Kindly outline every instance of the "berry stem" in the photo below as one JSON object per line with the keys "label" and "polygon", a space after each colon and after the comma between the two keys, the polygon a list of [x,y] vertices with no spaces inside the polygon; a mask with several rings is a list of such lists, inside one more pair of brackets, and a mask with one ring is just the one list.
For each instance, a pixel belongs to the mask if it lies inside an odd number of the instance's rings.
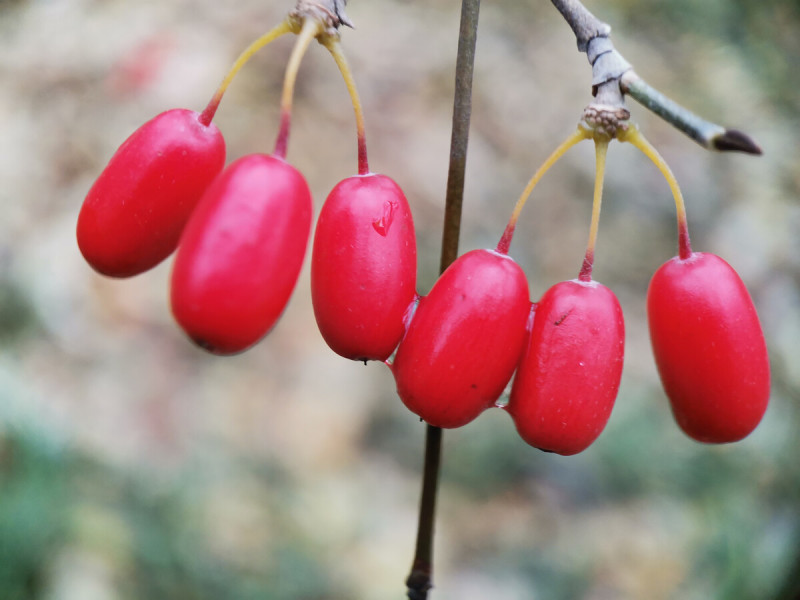
{"label": "berry stem", "polygon": [[308,49],[312,40],[323,31],[323,24],[312,18],[305,18],[288,62],[285,74],[281,102],[281,114],[279,130],[273,154],[281,159],[286,157],[290,127],[293,96],[297,74],[303,57]]}
{"label": "berry stem", "polygon": [[368,162],[364,119],[362,107],[353,76],[343,52],[338,36],[324,35],[320,41],[332,55],[339,69],[347,88],[355,114],[357,132],[358,154],[358,171],[359,175],[365,175],[370,172]]}
{"label": "berry stem", "polygon": [[601,210],[605,168],[609,139],[603,136],[595,136],[596,172],[590,232],[585,255],[578,279],[583,282],[587,282],[591,281],[596,243],[599,225],[599,219]]}
{"label": "berry stem", "polygon": [[199,118],[199,122],[204,126],[208,126],[211,122],[215,114],[223,96],[234,77],[256,52],[282,35],[293,31],[294,27],[290,20],[286,19],[271,30],[264,34],[248,46],[240,55],[232,66]]}
{"label": "berry stem", "polygon": [[518,218],[523,208],[531,194],[534,188],[547,171],[574,145],[583,140],[592,137],[592,133],[588,130],[580,127],[560,144],[543,163],[529,181],[526,187],[522,193],[515,206],[510,219],[495,251],[503,254],[507,254],[511,243]]}
{"label": "berry stem", "polygon": [[672,192],[676,206],[679,243],[679,257],[684,260],[689,258],[692,253],[685,205],[683,197],[676,179],[666,162],[657,151],[634,126],[630,125],[626,130],[619,132],[618,140],[631,143],[651,160],[661,172],[668,184]]}

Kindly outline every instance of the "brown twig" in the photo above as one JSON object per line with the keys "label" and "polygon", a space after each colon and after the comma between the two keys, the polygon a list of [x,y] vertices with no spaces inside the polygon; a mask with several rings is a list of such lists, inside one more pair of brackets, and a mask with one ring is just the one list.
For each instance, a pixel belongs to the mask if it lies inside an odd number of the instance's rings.
{"label": "brown twig", "polygon": [[600,113],[600,120],[605,123],[615,121],[615,127],[623,127],[628,115],[624,102],[624,95],[628,94],[641,104],[709,150],[745,152],[751,154],[762,154],[761,148],[746,134],[706,121],[670,99],[648,84],[636,74],[631,66],[614,47],[610,39],[611,27],[588,11],[579,0],[551,0],[570,26],[575,34],[579,51],[586,53],[593,70],[592,92],[596,100],[589,105],[595,114]]}
{"label": "brown twig", "polygon": [[[476,45],[480,0],[462,0],[461,19],[456,67],[456,75],[449,169],[446,195],[440,268],[441,273],[454,261],[458,254],[462,205],[471,110],[471,96],[475,50]],[[433,542],[436,500],[441,454],[442,429],[428,425],[426,431],[426,438],[423,479],[415,554],[410,574],[406,580],[407,596],[410,600],[426,600],[432,585],[433,561]]]}

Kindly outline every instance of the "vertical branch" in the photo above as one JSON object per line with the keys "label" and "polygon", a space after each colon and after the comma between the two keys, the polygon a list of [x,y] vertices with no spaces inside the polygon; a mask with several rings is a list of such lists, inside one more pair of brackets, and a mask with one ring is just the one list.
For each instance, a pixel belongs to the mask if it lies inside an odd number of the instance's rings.
{"label": "vertical branch", "polygon": [[[440,266],[441,273],[457,258],[459,241],[471,107],[471,94],[480,0],[462,0],[461,19],[456,67],[456,75],[450,157],[447,185]],[[426,600],[432,585],[433,559],[433,541],[436,499],[440,465],[442,429],[428,425],[426,431],[424,469],[415,555],[411,571],[406,581],[407,597],[411,600]]]}
{"label": "vertical branch", "polygon": [[433,558],[433,539],[435,520],[435,510],[441,452],[442,429],[428,425],[426,429],[425,452],[422,487],[415,554],[410,573],[406,580],[407,596],[410,600],[426,600],[428,591],[432,588]]}
{"label": "vertical branch", "polygon": [[443,272],[457,257],[458,252],[468,139],[471,113],[471,94],[480,0],[462,0],[462,8],[457,59],[449,171],[448,175],[440,268]]}

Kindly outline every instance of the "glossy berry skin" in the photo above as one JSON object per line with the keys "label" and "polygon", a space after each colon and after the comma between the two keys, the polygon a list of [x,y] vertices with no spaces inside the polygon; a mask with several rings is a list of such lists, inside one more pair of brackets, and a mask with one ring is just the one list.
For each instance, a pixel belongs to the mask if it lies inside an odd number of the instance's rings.
{"label": "glossy berry skin", "polygon": [[675,257],[660,267],[652,278],[647,295],[647,310],[652,345],[660,376],[677,422],[686,434],[697,441],[709,443],[727,443],[742,439],[755,429],[766,411],[770,390],[770,369],[765,341],[753,303],[740,277],[727,262],[713,254],[694,252],[686,259]]}
{"label": "glossy berry skin", "polygon": [[409,409],[431,425],[446,428],[458,427],[466,424],[496,402],[512,375],[525,341],[526,325],[531,309],[526,278],[520,267],[507,255],[488,250],[474,250],[458,258],[440,277],[427,296],[421,299],[405,336],[400,343],[392,366],[399,396]]}
{"label": "glossy berry skin", "polygon": [[223,167],[225,160],[225,145],[223,137],[214,124],[204,125],[199,122],[199,113],[183,109],[173,109],[157,116],[140,127],[121,145],[88,193],[80,211],[77,227],[78,245],[87,262],[98,272],[111,277],[130,277],[154,267],[174,251],[186,222],[203,193]]}
{"label": "glossy berry skin", "polygon": [[521,437],[532,446],[563,455],[572,455],[581,452],[594,442],[603,430],[610,416],[620,383],[624,354],[624,319],[618,300],[610,289],[596,282],[572,280],[559,283],[549,289],[536,307],[533,324],[525,353],[521,359],[507,408]]}
{"label": "glossy berry skin", "polygon": [[174,317],[192,340],[202,347],[216,354],[234,354],[245,350],[257,342],[270,330],[282,313],[297,281],[310,235],[312,204],[311,194],[303,176],[282,159],[261,154],[254,154],[240,158],[225,169],[206,192],[183,232],[173,268],[171,286],[171,304]]}
{"label": "glossy berry skin", "polygon": [[321,333],[328,345],[341,356],[357,360],[385,360],[392,354],[405,330],[404,316],[416,295],[416,245],[412,214],[403,192],[393,180],[383,175],[369,174],[345,179],[332,190],[321,210],[316,227],[311,264],[311,290],[315,317]]}

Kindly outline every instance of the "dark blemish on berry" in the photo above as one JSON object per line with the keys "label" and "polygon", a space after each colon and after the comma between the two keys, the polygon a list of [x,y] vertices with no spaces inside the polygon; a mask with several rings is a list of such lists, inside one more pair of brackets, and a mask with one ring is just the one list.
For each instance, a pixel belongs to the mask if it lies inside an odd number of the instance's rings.
{"label": "dark blemish on berry", "polygon": [[470,387],[473,389],[477,389],[478,387],[478,385],[473,383]]}
{"label": "dark blemish on berry", "polygon": [[572,310],[571,308],[570,310],[563,314],[559,319],[554,322],[554,325],[557,326],[561,325],[567,317],[571,314]]}

